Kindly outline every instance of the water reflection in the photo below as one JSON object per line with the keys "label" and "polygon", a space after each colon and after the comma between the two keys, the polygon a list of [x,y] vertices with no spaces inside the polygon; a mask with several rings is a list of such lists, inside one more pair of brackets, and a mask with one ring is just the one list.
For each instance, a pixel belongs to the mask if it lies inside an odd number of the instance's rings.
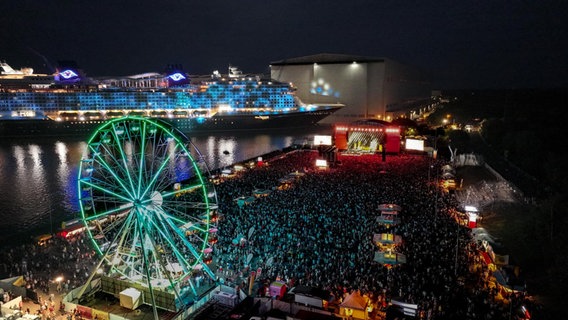
{"label": "water reflection", "polygon": [[[40,140],[31,142],[19,141],[0,141],[0,204],[0,243],[15,237],[27,237],[31,234],[50,231],[50,209],[53,210],[52,218],[55,231],[59,227],[61,222],[75,217],[79,209],[77,195],[77,179],[79,164],[88,146],[85,142],[71,138],[67,139]],[[220,168],[289,146],[297,139],[306,136],[306,131],[271,134],[214,135],[190,137],[199,153],[191,148],[190,152],[196,162],[203,159],[210,169]],[[127,155],[137,150],[126,150]]]}
{"label": "water reflection", "polygon": [[65,143],[60,141],[55,142],[55,151],[57,155],[59,160],[57,170],[57,180],[60,187],[64,187],[68,178],[70,173],[69,170],[69,166],[67,161],[67,157],[68,149]]}
{"label": "water reflection", "polygon": [[22,175],[25,168],[25,162],[24,164],[25,157],[25,153],[24,148],[18,145],[13,147],[13,151],[12,153],[16,161],[17,165],[17,169],[18,173],[22,173]]}
{"label": "water reflection", "polygon": [[235,163],[235,156],[236,148],[237,144],[233,137],[227,138],[220,138],[218,145],[217,152],[217,156],[220,160],[219,167],[223,167]]}

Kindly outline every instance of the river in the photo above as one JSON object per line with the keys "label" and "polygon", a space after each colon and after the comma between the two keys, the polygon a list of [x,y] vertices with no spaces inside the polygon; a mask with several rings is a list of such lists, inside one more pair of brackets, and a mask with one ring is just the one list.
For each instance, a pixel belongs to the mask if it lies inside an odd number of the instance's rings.
{"label": "river", "polygon": [[[28,239],[32,236],[56,231],[61,226],[61,222],[75,218],[79,210],[77,194],[77,175],[80,161],[87,146],[86,142],[74,137],[52,138],[38,138],[32,139],[1,139],[0,144],[0,244],[13,243]],[[206,135],[202,134],[190,138],[200,151],[211,169],[220,168],[289,146],[315,134],[331,134],[331,129],[326,127],[315,127],[307,129],[261,132],[218,133]]]}

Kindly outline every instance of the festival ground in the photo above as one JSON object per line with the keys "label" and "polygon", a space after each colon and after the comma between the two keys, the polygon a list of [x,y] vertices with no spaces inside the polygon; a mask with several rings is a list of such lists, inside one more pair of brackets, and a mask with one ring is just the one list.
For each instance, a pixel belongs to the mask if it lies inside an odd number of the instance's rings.
{"label": "festival ground", "polygon": [[[418,306],[419,314],[427,319],[478,318],[482,316],[494,319],[507,318],[511,309],[507,299],[513,297],[500,289],[492,277],[468,228],[460,225],[453,214],[460,206],[453,193],[445,193],[438,189],[438,182],[428,170],[439,170],[444,162],[421,156],[390,156],[383,162],[379,156],[367,155],[339,157],[340,164],[324,169],[314,168],[317,152],[297,151],[220,181],[217,187],[222,218],[219,223],[219,241],[215,249],[214,262],[219,280],[249,292],[249,271],[262,269],[251,294],[255,297],[266,296],[266,285],[277,279],[284,281],[289,288],[299,285],[317,287],[330,292],[332,299],[326,309],[330,312],[341,313],[341,305],[349,294],[356,292],[364,297],[372,318],[384,315],[390,302],[396,299]],[[54,239],[42,247],[30,244],[2,252],[3,262],[0,269],[8,275],[24,275],[29,285],[46,301],[52,296],[54,311],[60,319],[67,316],[58,312],[61,293],[66,291],[64,286],[59,292],[54,278],[62,274],[70,286],[80,284],[96,262],[92,252],[80,237],[70,240]],[[372,259],[377,248],[372,241],[373,234],[382,232],[402,235],[404,242],[397,250],[407,256],[407,264],[393,267],[379,264]],[[380,203],[395,203],[401,206],[401,225],[386,228],[376,223],[377,209]],[[260,188],[272,191],[263,196],[255,197],[253,202],[240,206],[232,200],[249,195]],[[279,180],[293,172],[303,172],[284,188]],[[41,306],[24,300],[23,309],[35,314]],[[233,240],[243,234],[244,241],[235,245]],[[515,309],[521,301],[521,296],[516,296]],[[23,261],[11,265],[6,261]]]}

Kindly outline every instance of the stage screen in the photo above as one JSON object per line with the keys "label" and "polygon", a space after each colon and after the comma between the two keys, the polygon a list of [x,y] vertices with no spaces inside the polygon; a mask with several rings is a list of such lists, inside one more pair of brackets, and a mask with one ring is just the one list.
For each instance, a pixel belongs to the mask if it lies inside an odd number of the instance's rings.
{"label": "stage screen", "polygon": [[413,139],[407,138],[406,140],[405,147],[406,145],[406,150],[411,150],[424,151],[424,140]]}
{"label": "stage screen", "polygon": [[316,162],[316,166],[319,167],[327,167],[327,161],[325,160],[317,159]]}
{"label": "stage screen", "polygon": [[332,137],[329,135],[314,135],[314,145],[332,145]]}

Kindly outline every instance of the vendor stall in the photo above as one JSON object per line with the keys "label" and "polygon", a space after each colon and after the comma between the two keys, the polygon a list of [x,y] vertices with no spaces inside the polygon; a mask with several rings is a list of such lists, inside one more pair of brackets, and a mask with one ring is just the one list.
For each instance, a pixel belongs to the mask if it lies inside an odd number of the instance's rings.
{"label": "vendor stall", "polygon": [[287,288],[285,282],[276,280],[278,281],[271,282],[269,289],[269,293],[271,297],[273,297],[277,299],[281,299],[285,295]]}
{"label": "vendor stall", "polygon": [[374,257],[374,261],[386,266],[392,266],[406,263],[406,256],[403,254],[390,251],[376,251]]}
{"label": "vendor stall", "polygon": [[367,306],[367,299],[359,294],[356,290],[353,293],[346,297],[345,297],[344,301],[340,304],[340,315],[348,317],[354,319],[368,319]]}
{"label": "vendor stall", "polygon": [[380,216],[377,217],[377,222],[381,225],[383,225],[388,227],[396,225],[400,223],[400,219],[398,216],[399,211],[389,210],[391,211],[381,211]]}
{"label": "vendor stall", "polygon": [[373,238],[373,242],[381,249],[381,251],[391,250],[397,245],[401,244],[402,242],[402,238],[401,236],[388,233],[382,233],[380,234],[374,234]]}

